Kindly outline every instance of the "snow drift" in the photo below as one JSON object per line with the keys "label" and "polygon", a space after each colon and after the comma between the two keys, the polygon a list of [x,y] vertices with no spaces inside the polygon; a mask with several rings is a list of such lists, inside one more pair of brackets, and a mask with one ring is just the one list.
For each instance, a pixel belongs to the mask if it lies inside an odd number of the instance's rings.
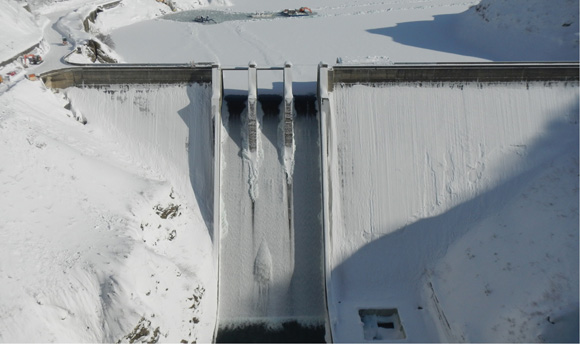
{"label": "snow drift", "polygon": [[571,61],[578,60],[579,36],[580,27],[579,18],[579,0],[560,0],[548,2],[541,0],[513,1],[507,0],[483,0],[477,5],[472,7],[458,20],[462,30],[458,31],[467,44],[487,52],[492,60],[563,61]]}

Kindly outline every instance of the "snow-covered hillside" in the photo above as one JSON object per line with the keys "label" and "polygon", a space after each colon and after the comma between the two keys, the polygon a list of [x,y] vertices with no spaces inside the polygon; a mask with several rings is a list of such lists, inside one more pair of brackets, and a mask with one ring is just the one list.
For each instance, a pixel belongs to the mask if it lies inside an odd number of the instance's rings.
{"label": "snow-covered hillside", "polygon": [[[87,33],[81,21],[92,11],[109,0],[28,0],[32,14],[23,9],[24,0],[1,0],[0,5],[0,63],[45,40],[38,51],[46,62],[26,68],[17,60],[0,69],[0,187],[0,342],[24,342],[211,341],[214,327],[217,295],[210,234],[211,226],[200,188],[211,167],[205,158],[183,160],[189,147],[207,145],[207,139],[186,128],[191,119],[179,116],[193,98],[191,90],[154,89],[151,94],[133,87],[116,92],[75,89],[56,93],[23,76],[68,66],[62,57],[90,39],[107,42],[117,60],[139,63],[217,62],[224,66],[245,66],[251,59],[261,66],[280,66],[286,61],[294,62],[295,93],[315,93],[316,71],[319,61],[374,64],[406,62],[537,60],[578,60],[579,0],[384,0],[319,0],[315,2],[252,0],[175,0],[163,3],[155,0],[127,0],[99,14]],[[427,130],[420,139],[435,154],[396,155],[398,174],[407,179],[420,178],[414,164],[431,167],[422,178],[409,182],[417,193],[405,193],[405,185],[395,180],[391,185],[406,196],[393,199],[388,209],[357,203],[350,211],[373,211],[377,219],[390,214],[388,226],[355,233],[351,243],[334,243],[341,248],[337,269],[347,278],[362,277],[352,283],[336,284],[340,292],[355,293],[365,280],[378,281],[393,258],[384,256],[387,246],[426,238],[420,234],[439,226],[453,226],[467,215],[469,227],[443,229],[450,236],[430,238],[446,245],[435,247],[429,241],[412,242],[397,259],[425,269],[395,275],[421,284],[406,290],[402,284],[393,289],[405,294],[400,300],[409,301],[401,310],[413,308],[413,322],[434,308],[414,303],[414,296],[430,299],[433,289],[448,317],[451,332],[440,334],[440,338],[491,341],[557,341],[577,338],[578,296],[578,96],[567,88],[565,108],[530,109],[530,121],[521,113],[517,124],[508,115],[492,125],[504,141],[497,141],[483,121],[487,114],[472,117],[468,127],[460,127],[461,114],[425,127],[404,116],[410,129]],[[316,14],[310,18],[239,20],[210,25],[161,19],[162,14],[204,7],[231,12],[275,11],[309,5]],[[344,158],[364,159],[363,139],[346,146]],[[248,88],[245,74],[239,79],[225,72],[225,90]],[[409,90],[400,91],[400,96],[392,99],[406,109],[414,100]],[[344,171],[374,171],[376,164],[336,166]],[[265,77],[259,80],[260,90],[276,91],[280,84]],[[522,84],[517,104],[535,104]],[[377,283],[356,297],[383,292],[385,284]],[[413,248],[427,247],[437,253],[416,258]],[[155,116],[165,108],[174,109],[167,122]],[[435,327],[412,338],[432,339]],[[360,320],[353,312],[356,331],[362,330]],[[62,45],[62,36],[68,36],[72,44]],[[508,98],[498,112],[514,103]],[[344,130],[371,123],[345,125]],[[364,98],[373,93],[356,89]],[[476,100],[482,106],[493,98]],[[86,56],[73,61],[88,63]],[[534,96],[545,95],[539,87]],[[376,136],[385,135],[378,126]],[[459,142],[462,150],[451,149]],[[141,123],[138,116],[150,116]]]}
{"label": "snow-covered hillside", "polygon": [[0,227],[0,275],[3,296],[0,301],[0,340],[5,342],[34,341],[114,342],[125,336],[131,341],[146,333],[143,337],[173,342],[211,339],[213,329],[212,310],[212,254],[208,230],[196,202],[187,201],[187,190],[177,190],[175,184],[163,176],[165,171],[148,166],[128,149],[123,141],[114,139],[104,129],[92,124],[82,125],[69,110],[64,108],[68,101],[60,94],[54,94],[36,82],[23,80],[0,97],[1,178],[0,204],[4,210]]}
{"label": "snow-covered hillside", "polygon": [[578,0],[557,0],[551,1],[535,0],[521,1],[499,0],[482,0],[478,5],[473,7],[463,15],[460,21],[461,35],[466,42],[471,42],[474,49],[480,49],[487,52],[492,60],[534,60],[538,61],[565,60],[573,61],[578,60],[579,38],[579,21]]}
{"label": "snow-covered hillside", "polygon": [[37,17],[24,8],[22,3],[19,3],[14,0],[5,0],[0,5],[0,21],[1,25],[0,36],[0,64],[31,48],[42,40],[42,26],[46,23],[41,18]]}

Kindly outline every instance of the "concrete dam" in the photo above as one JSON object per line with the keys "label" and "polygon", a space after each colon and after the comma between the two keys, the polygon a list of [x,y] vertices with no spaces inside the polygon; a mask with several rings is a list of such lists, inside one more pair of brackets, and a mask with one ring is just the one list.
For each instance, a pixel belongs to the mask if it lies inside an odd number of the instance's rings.
{"label": "concrete dam", "polygon": [[[550,133],[547,128],[561,128],[572,136],[559,141],[576,140],[570,128],[577,129],[578,63],[397,64],[388,66],[318,66],[317,94],[295,95],[292,89],[292,64],[276,67],[262,67],[251,64],[235,69],[248,80],[247,93],[231,93],[223,84],[223,69],[218,65],[112,65],[72,68],[45,73],[40,77],[48,88],[63,89],[73,109],[137,152],[142,163],[164,172],[177,188],[191,191],[190,202],[199,206],[212,233],[217,280],[216,342],[322,342],[461,341],[469,338],[452,324],[462,316],[446,293],[454,279],[438,278],[433,263],[446,260],[446,254],[482,215],[497,212],[504,190],[511,188],[509,181],[541,168],[535,163],[551,155],[538,146]],[[283,89],[279,95],[259,90],[257,80],[265,70],[279,70]]]}

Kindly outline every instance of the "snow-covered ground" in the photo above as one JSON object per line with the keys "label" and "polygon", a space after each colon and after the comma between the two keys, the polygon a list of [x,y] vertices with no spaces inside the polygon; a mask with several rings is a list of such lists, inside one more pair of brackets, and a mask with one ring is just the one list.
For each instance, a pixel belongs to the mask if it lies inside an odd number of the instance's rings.
{"label": "snow-covered ground", "polygon": [[29,49],[33,46],[39,43],[42,39],[42,27],[46,22],[41,18],[36,17],[25,9],[22,4],[12,0],[6,0],[0,7],[0,21],[2,24],[2,29],[0,32],[0,63],[4,62]]}
{"label": "snow-covered ground", "polygon": [[[200,300],[211,299],[212,262],[211,243],[206,225],[196,203],[187,199],[188,191],[176,189],[178,180],[170,181],[162,173],[170,171],[153,168],[127,147],[127,141],[116,138],[104,125],[91,125],[91,121],[100,122],[92,115],[87,125],[80,124],[64,106],[68,103],[61,94],[54,94],[36,82],[23,80],[0,96],[0,127],[2,142],[1,166],[2,188],[0,200],[4,210],[0,234],[2,239],[0,274],[2,281],[0,339],[5,342],[32,341],[115,342],[135,329],[146,337],[175,342],[210,339],[213,331],[212,304],[200,307]],[[200,317],[207,306],[210,317]]]}
{"label": "snow-covered ground", "polygon": [[[171,5],[178,10],[202,8],[248,13],[309,6],[316,14],[312,17],[231,21],[213,25],[178,22],[159,18],[172,7],[154,0],[131,0],[99,13],[88,34],[80,21],[104,1],[70,0],[30,0],[31,14],[22,8],[24,1],[5,0],[0,3],[0,63],[39,43],[45,63],[25,69],[18,60],[0,69],[1,76],[17,72],[0,87],[0,208],[4,209],[0,223],[0,341],[114,342],[118,340],[211,341],[215,319],[216,297],[209,218],[203,196],[203,176],[208,175],[207,156],[187,161],[185,148],[208,142],[196,134],[180,111],[196,98],[193,90],[156,88],[141,92],[134,88],[111,93],[83,90],[55,93],[22,75],[66,67],[63,56],[91,38],[107,44],[118,61],[154,63],[217,61],[223,66],[245,66],[251,59],[261,66],[294,62],[295,93],[313,93],[318,62],[368,63],[511,60],[578,60],[578,0],[503,0],[320,0],[310,4],[299,1],[234,0],[228,1],[174,0]],[[377,220],[388,217],[389,223],[343,234],[355,236],[348,248],[336,237],[340,255],[335,262],[336,297],[349,296],[343,308],[367,306],[353,303],[359,298],[384,292],[383,268],[396,269],[384,248],[410,247],[393,261],[421,267],[421,271],[394,271],[394,277],[421,284],[407,290],[398,287],[403,300],[385,305],[398,308],[407,331],[411,320],[441,316],[436,305],[411,302],[437,299],[451,327],[440,329],[427,324],[408,334],[410,340],[440,338],[477,341],[560,341],[578,337],[578,89],[574,86],[515,85],[484,90],[495,95],[482,99],[477,89],[398,89],[391,100],[404,108],[417,105],[419,113],[430,113],[419,93],[434,102],[449,98],[450,109],[462,99],[482,112],[489,100],[502,113],[517,113],[490,121],[495,111],[465,117],[453,111],[427,125],[425,118],[413,117],[389,124],[391,139],[410,131],[412,155],[392,150],[395,172],[409,182],[411,193],[397,179],[388,183],[404,195],[385,204],[381,189],[370,193],[375,204],[356,204],[366,188],[339,188],[354,212],[372,212]],[[353,89],[332,95],[351,105],[369,106],[385,100],[381,90]],[[368,158],[363,139],[348,144],[343,160]],[[245,89],[248,80],[232,72],[225,74],[225,89]],[[169,125],[150,114],[164,107],[174,108]],[[261,89],[277,89],[280,79],[263,78],[258,81]],[[358,171],[366,166],[353,163],[337,166],[343,173]],[[361,126],[363,135],[373,123],[356,122],[341,128]],[[384,166],[373,161],[365,171],[383,171]],[[350,325],[362,332],[360,320],[355,312]],[[334,340],[361,340],[343,332]],[[68,36],[72,44],[62,46],[61,37]],[[149,114],[148,121],[131,120]],[[358,104],[365,97],[371,97],[368,103]],[[373,288],[363,289],[369,279]],[[144,141],[153,135],[157,141]]]}

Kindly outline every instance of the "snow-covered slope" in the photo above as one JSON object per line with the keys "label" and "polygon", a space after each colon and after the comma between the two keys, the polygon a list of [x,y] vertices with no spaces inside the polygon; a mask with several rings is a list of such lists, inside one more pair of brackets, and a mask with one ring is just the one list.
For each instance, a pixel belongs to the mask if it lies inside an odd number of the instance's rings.
{"label": "snow-covered slope", "polygon": [[[189,10],[205,6],[209,4],[224,5],[229,4],[229,0],[166,0],[162,1],[150,0],[132,0],[130,1],[123,1],[123,5],[127,8],[126,16],[123,21],[117,24],[121,26],[138,20],[149,19],[167,13],[174,11],[178,11]],[[78,8],[88,4],[96,6],[114,2],[117,0],[18,0],[16,1],[28,3],[34,12],[46,14],[57,11],[68,10],[72,8]],[[147,12],[151,15],[143,17]],[[136,11],[131,14],[131,10]]]}
{"label": "snow-covered slope", "polygon": [[488,54],[492,60],[537,60],[541,61],[564,60],[579,60],[579,0],[555,0],[551,1],[537,0],[516,1],[506,0],[482,0],[477,6],[473,6],[460,18],[459,23],[462,29],[458,31],[461,37],[476,50],[480,49]]}
{"label": "snow-covered slope", "polygon": [[0,3],[0,21],[1,25],[0,34],[0,63],[4,62],[27,50],[41,41],[42,37],[42,21],[35,17],[34,15],[23,8],[22,4],[12,0],[5,0]]}
{"label": "snow-covered slope", "polygon": [[187,200],[191,189],[177,189],[175,184],[164,177],[164,171],[147,165],[118,140],[101,127],[92,124],[82,125],[65,106],[68,100],[43,88],[41,84],[24,80],[0,96],[0,167],[2,186],[0,193],[0,207],[4,209],[0,226],[0,279],[2,283],[0,305],[0,340],[5,342],[34,341],[114,342],[125,336],[127,341],[141,339],[169,341],[208,341],[212,337],[215,306],[212,283],[213,276],[211,245],[205,222],[196,204]]}

